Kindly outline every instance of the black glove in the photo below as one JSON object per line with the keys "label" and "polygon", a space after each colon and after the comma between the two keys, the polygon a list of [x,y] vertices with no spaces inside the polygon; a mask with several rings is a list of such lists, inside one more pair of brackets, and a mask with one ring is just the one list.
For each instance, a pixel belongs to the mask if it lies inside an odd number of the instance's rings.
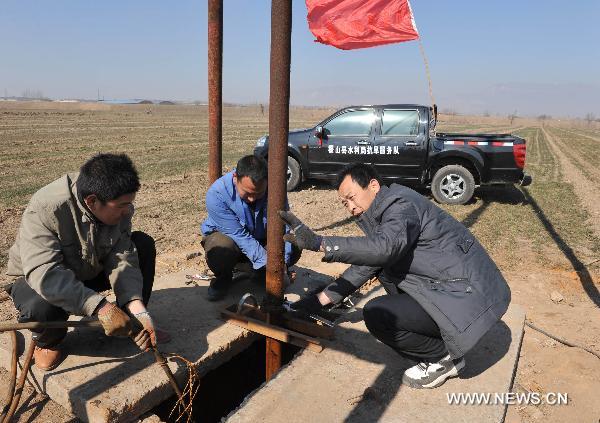
{"label": "black glove", "polygon": [[325,295],[331,299],[332,303],[338,304],[345,298],[357,290],[358,288],[354,285],[344,278],[340,276],[332,283],[327,286],[325,290]]}
{"label": "black glove", "polygon": [[305,313],[315,314],[323,310],[323,306],[320,302],[316,295],[309,295],[296,302],[291,304],[290,306],[293,310],[307,312]]}
{"label": "black glove", "polygon": [[278,211],[281,218],[293,231],[293,233],[288,233],[284,235],[283,239],[295,245],[299,248],[315,251],[319,251],[322,241],[322,237],[316,234],[299,220],[291,211]]}
{"label": "black glove", "polygon": [[310,295],[307,297],[305,297],[291,304],[290,307],[294,310],[299,311],[303,311],[309,313],[316,313],[323,310],[323,306],[319,300],[316,295]]}
{"label": "black glove", "polygon": [[291,309],[301,314],[308,315],[307,317],[314,319],[316,315],[324,320],[320,321],[326,321],[329,327],[338,319],[340,315],[336,313],[332,313],[326,310],[325,306],[322,306],[316,294],[312,294],[290,305]]}

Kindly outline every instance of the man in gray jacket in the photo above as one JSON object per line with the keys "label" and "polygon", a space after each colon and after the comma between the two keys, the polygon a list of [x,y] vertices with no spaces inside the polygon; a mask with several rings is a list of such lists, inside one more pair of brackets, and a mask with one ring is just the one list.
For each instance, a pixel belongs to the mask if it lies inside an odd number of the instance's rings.
{"label": "man in gray jacket", "polygon": [[466,227],[424,197],[409,188],[400,185],[382,186],[374,168],[364,164],[353,164],[343,169],[338,180],[338,194],[342,203],[356,219],[365,237],[320,237],[289,212],[280,212],[281,217],[295,232],[284,237],[302,248],[324,252],[323,261],[350,263],[350,267],[336,280],[316,295],[311,295],[295,303],[295,308],[315,312],[330,304],[337,304],[371,278],[377,277],[388,294],[369,301],[363,309],[365,324],[373,335],[403,356],[419,363],[404,372],[403,383],[416,388],[434,388],[444,383],[447,378],[457,376],[465,366],[464,356],[478,341],[505,313],[510,301],[510,290],[499,270],[485,250]]}
{"label": "man in gray jacket", "polygon": [[[130,159],[126,155],[100,154],[93,157],[82,166],[79,174],[67,174],[42,188],[34,194],[23,214],[16,241],[9,251],[8,274],[18,277],[8,290],[19,313],[19,322],[66,321],[70,315],[88,316],[97,315],[107,335],[118,336],[132,336],[140,348],[145,350],[156,343],[157,333],[146,308],[152,288],[156,255],[153,238],[141,232],[131,232],[131,219],[133,212],[133,202],[140,185],[138,175]],[[48,329],[32,333],[36,345],[34,356],[36,366],[44,371],[55,368],[63,358],[59,345],[67,333],[67,329]],[[99,292],[111,288],[115,292],[117,303],[108,302]],[[132,320],[145,329],[133,334]],[[163,341],[168,340],[168,334],[162,333]]]}

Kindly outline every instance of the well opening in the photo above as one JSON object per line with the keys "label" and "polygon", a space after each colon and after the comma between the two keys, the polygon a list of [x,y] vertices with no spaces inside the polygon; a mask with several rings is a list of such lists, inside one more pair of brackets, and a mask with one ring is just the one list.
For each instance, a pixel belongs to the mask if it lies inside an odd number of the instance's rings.
{"label": "well opening", "polygon": [[[193,417],[195,421],[200,421],[204,423],[217,422],[239,407],[247,396],[262,385],[266,380],[265,358],[266,352],[266,337],[260,337],[247,348],[225,363],[203,375],[199,375],[200,379],[200,386],[193,403]],[[161,420],[168,422],[174,422],[177,416],[175,412],[168,418],[176,401],[176,397],[172,396],[149,412],[156,414]],[[282,365],[288,364],[302,348],[287,344],[283,344]]]}

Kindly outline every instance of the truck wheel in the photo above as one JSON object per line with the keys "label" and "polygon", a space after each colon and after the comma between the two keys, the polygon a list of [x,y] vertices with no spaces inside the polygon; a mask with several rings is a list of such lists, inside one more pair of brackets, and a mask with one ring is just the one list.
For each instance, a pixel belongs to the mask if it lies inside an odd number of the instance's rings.
{"label": "truck wheel", "polygon": [[297,188],[301,181],[301,169],[300,165],[297,160],[290,156],[288,156],[287,183],[287,191],[292,191]]}
{"label": "truck wheel", "polygon": [[475,181],[471,172],[463,166],[457,165],[448,165],[439,169],[435,174],[431,183],[431,189],[433,196],[437,202],[444,204],[464,204],[472,198],[475,186]]}

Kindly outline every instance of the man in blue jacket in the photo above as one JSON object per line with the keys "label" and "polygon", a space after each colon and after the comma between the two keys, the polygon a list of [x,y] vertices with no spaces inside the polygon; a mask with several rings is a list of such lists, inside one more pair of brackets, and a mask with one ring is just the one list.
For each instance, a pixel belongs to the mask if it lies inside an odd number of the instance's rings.
{"label": "man in blue jacket", "polygon": [[316,312],[326,305],[338,303],[371,278],[377,277],[388,294],[371,300],[363,307],[363,317],[368,330],[378,339],[392,348],[401,355],[418,363],[406,370],[402,378],[403,383],[416,388],[433,388],[443,384],[446,379],[457,376],[466,364],[464,356],[505,313],[511,298],[510,290],[500,271],[482,246],[465,226],[427,199],[411,189],[400,185],[382,186],[374,168],[364,164],[353,164],[342,170],[338,180],[338,194],[343,205],[357,219],[357,223],[365,235],[361,237],[318,236],[290,212],[279,212],[283,219],[294,230],[294,234],[286,234],[285,238],[299,247],[324,252],[323,261],[350,263],[350,267],[338,278],[317,295],[311,295],[295,303],[295,308]]}
{"label": "man in blue jacket", "polygon": [[[267,228],[267,162],[258,156],[248,155],[239,160],[235,169],[220,178],[212,184],[206,195],[206,207],[208,216],[202,225],[202,244],[205,250],[207,264],[215,276],[209,286],[207,298],[212,302],[223,298],[232,282],[234,268],[252,270],[254,278],[263,281],[267,256],[265,248]],[[291,243],[285,243],[285,262],[288,267],[296,263],[300,256],[300,249],[292,247]]]}

